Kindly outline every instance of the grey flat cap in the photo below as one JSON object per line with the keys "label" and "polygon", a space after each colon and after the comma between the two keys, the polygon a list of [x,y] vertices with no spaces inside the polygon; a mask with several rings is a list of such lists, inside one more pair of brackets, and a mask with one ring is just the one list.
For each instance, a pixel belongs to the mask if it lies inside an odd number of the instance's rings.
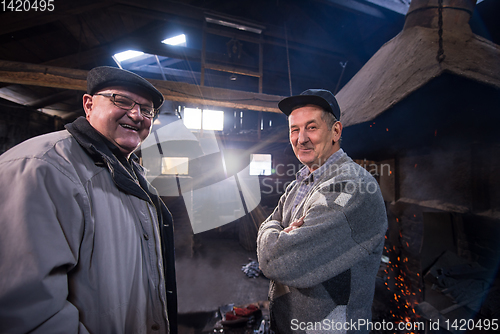
{"label": "grey flat cap", "polygon": [[323,89],[309,89],[298,95],[285,98],[278,103],[278,106],[281,111],[288,116],[289,116],[296,106],[301,105],[313,104],[321,107],[325,110],[333,114],[337,120],[340,120],[340,109],[338,105],[337,101],[335,97],[330,91]]}
{"label": "grey flat cap", "polygon": [[162,105],[164,98],[162,94],[149,82],[140,76],[129,71],[118,68],[107,66],[103,66],[99,67],[95,67],[88,72],[87,79],[87,94],[93,94],[105,88],[115,86],[121,86],[129,88],[133,91],[136,90],[148,94],[152,100],[154,108],[158,109]]}

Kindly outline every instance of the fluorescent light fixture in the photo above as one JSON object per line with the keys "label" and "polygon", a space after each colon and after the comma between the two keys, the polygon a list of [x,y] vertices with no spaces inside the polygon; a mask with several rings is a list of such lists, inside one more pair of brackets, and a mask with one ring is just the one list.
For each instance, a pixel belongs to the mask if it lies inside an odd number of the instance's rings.
{"label": "fluorescent light fixture", "polygon": [[205,18],[206,22],[220,25],[240,30],[245,31],[252,32],[257,34],[261,34],[264,29],[264,27],[244,22],[237,22],[226,18],[221,16],[216,16],[210,15],[212,16],[206,16]]}
{"label": "fluorescent light fixture", "polygon": [[162,43],[170,45],[177,45],[186,46],[186,38],[185,34],[181,34],[170,38],[168,38],[162,41]]}
{"label": "fluorescent light fixture", "polygon": [[128,60],[139,56],[143,55],[144,53],[140,51],[130,50],[126,50],[128,51],[121,52],[114,55],[115,59],[121,62],[122,61]]}

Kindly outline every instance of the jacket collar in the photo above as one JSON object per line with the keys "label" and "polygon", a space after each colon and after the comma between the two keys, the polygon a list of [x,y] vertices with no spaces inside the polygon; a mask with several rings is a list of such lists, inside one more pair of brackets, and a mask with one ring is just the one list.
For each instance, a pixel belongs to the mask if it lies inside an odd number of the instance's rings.
{"label": "jacket collar", "polygon": [[[148,191],[142,188],[139,184],[147,184],[142,167],[136,163],[137,156],[133,153],[128,161],[120,155],[119,149],[110,142],[91,126],[89,122],[84,117],[80,117],[72,123],[66,125],[65,127],[90,156],[98,166],[106,166],[108,169],[116,186],[123,191],[147,201],[151,201]],[[125,167],[125,164],[129,164],[130,168]],[[137,182],[134,176],[134,172],[138,179]]]}

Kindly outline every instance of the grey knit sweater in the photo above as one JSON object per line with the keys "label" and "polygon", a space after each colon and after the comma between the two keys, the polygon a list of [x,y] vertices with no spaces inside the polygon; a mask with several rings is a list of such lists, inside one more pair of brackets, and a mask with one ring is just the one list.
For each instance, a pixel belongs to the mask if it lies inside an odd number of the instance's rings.
{"label": "grey knit sweater", "polygon": [[[257,242],[258,261],[263,272],[271,281],[270,292],[271,329],[276,333],[309,333],[324,332],[347,333],[367,333],[369,327],[362,324],[371,322],[371,312],[376,276],[379,267],[387,226],[387,217],[384,202],[376,180],[364,169],[344,154],[315,181],[313,186],[295,210],[293,206],[299,185],[296,181],[289,185],[274,211],[260,227]],[[305,215],[303,226],[286,234],[282,229]]]}

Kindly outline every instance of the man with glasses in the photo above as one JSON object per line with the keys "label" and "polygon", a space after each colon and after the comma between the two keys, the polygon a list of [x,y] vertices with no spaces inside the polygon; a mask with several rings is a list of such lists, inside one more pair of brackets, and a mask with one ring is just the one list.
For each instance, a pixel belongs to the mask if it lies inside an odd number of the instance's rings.
{"label": "man with glasses", "polygon": [[298,95],[283,99],[278,105],[281,111],[288,116],[291,145],[296,156],[305,166],[297,174],[297,179],[288,186],[274,211],[260,227],[257,242],[258,259],[262,272],[271,280],[270,297],[271,333],[368,333],[367,322],[371,322],[371,308],[375,287],[376,274],[379,268],[387,224],[385,205],[377,181],[365,170],[348,157],[339,145],[342,132],[339,107],[333,93],[322,89],[309,89]]}
{"label": "man with glasses", "polygon": [[83,97],[83,107],[86,115],[67,125],[65,130],[30,139],[4,153],[0,158],[0,333],[177,333],[177,305],[174,257],[172,217],[157,193],[146,180],[144,170],[138,163],[134,152],[150,133],[153,120],[163,101],[163,95],[145,79],[128,71],[111,67],[97,67],[88,72],[86,93]]}

